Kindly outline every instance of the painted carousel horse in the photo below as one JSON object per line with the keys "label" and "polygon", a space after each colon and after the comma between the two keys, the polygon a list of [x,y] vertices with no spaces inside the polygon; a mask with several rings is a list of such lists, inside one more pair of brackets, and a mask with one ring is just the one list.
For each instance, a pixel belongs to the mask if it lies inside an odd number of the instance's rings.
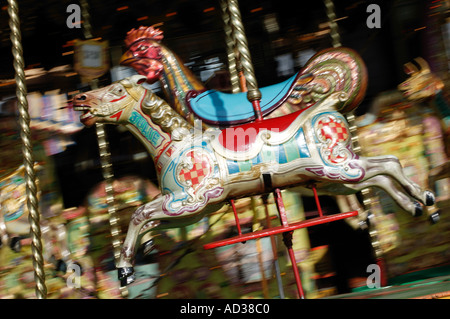
{"label": "painted carousel horse", "polygon": [[[0,180],[0,243],[8,243],[13,251],[19,252],[21,248],[20,242],[20,238],[29,236],[30,231],[29,212],[26,203],[25,167],[22,165],[14,171],[4,176]],[[65,266],[71,262],[71,255],[67,243],[67,236],[64,224],[52,222],[51,220],[44,219],[40,221],[41,225],[41,235],[44,245],[44,258],[47,262],[54,263],[56,267],[64,270]],[[36,171],[42,168],[37,162],[34,166]],[[38,199],[40,196],[40,192],[38,192]],[[39,179],[36,184],[39,186]]]}
{"label": "painted carousel horse", "polygon": [[[213,126],[228,126],[254,121],[255,113],[251,104],[247,99],[247,93],[225,93],[214,90],[208,90],[196,77],[189,68],[185,66],[178,56],[162,43],[163,33],[160,29],[142,26],[128,32],[125,42],[127,49],[120,60],[120,64],[133,67],[139,74],[145,76],[148,83],[161,81],[166,100],[176,112],[193,124],[194,119],[201,119],[204,127]],[[360,103],[364,96],[367,82],[366,69],[364,63],[357,53],[347,48],[334,48],[321,51],[311,58],[302,70],[295,75],[283,82],[266,87],[260,88],[262,96],[260,103],[263,117],[267,118],[285,115],[313,105],[334,92],[341,91],[347,92],[348,99],[343,111],[349,111]]]}
{"label": "painted carousel horse", "polygon": [[405,73],[409,75],[409,78],[407,79],[398,86],[398,89],[403,92],[404,95],[408,100],[417,101],[433,98],[444,89],[444,82],[431,72],[428,63],[421,57],[414,59],[417,66],[411,62],[406,63],[404,66]]}
{"label": "painted carousel horse", "polygon": [[138,208],[132,216],[117,266],[121,284],[126,285],[134,281],[133,263],[139,237],[148,231],[181,226],[199,221],[205,214],[219,209],[227,200],[267,193],[274,190],[313,183],[322,194],[350,194],[371,186],[383,188],[405,211],[418,216],[422,211],[422,204],[431,206],[434,202],[434,194],[424,190],[406,178],[398,159],[392,156],[362,158],[353,152],[348,124],[340,111],[345,108],[348,95],[343,92],[336,92],[307,108],[285,116],[224,129],[212,128],[205,131],[197,129],[171,108],[168,103],[141,85],[147,79],[143,76],[136,75],[116,82],[106,87],[77,95],[73,99],[74,110],[83,112],[79,120],[88,127],[98,122],[123,125],[141,141],[154,160],[162,195]]}
{"label": "painted carousel horse", "polygon": [[[159,80],[165,96],[171,107],[190,123],[194,124],[195,119],[200,119],[204,128],[222,126],[227,127],[252,121],[256,118],[253,108],[247,99],[246,93],[238,93],[230,94],[208,89],[197,78],[190,69],[185,66],[178,56],[163,44],[163,32],[159,29],[141,26],[128,32],[125,42],[127,49],[119,62],[123,65],[133,67],[138,73],[146,77],[147,83],[153,83]],[[358,54],[349,48],[327,49],[318,53],[307,62],[304,68],[295,75],[283,82],[260,89],[262,96],[260,103],[263,117],[268,118],[277,117],[288,114],[313,105],[334,92],[341,91],[347,92],[348,99],[343,111],[347,112],[359,105],[364,96],[367,85],[367,71],[364,63]],[[341,196],[337,202],[341,210],[350,205],[360,212],[364,212],[355,195]],[[367,216],[360,214],[355,217],[351,217],[345,220],[356,228],[364,226]]]}
{"label": "painted carousel horse", "polygon": [[440,78],[431,72],[428,63],[421,57],[415,59],[415,63],[419,66],[419,68],[411,62],[409,62],[404,65],[404,69],[409,78],[407,79],[398,86],[399,91],[401,91],[406,99],[417,102],[430,102],[430,104],[441,119],[442,130],[446,136],[446,148],[447,156],[450,156],[450,147],[449,143],[450,135],[450,104],[448,94],[448,90],[445,90],[445,84]]}

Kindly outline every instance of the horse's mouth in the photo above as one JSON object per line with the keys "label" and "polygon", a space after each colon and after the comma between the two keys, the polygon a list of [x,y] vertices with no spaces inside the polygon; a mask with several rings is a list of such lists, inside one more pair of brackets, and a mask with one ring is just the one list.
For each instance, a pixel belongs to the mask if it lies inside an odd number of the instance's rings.
{"label": "horse's mouth", "polygon": [[80,122],[86,125],[87,125],[90,119],[94,118],[94,116],[91,112],[91,107],[85,104],[82,104],[78,105],[74,104],[72,108],[76,111],[84,112],[83,113],[80,117]]}
{"label": "horse's mouth", "polygon": [[80,117],[80,121],[83,123],[87,122],[89,119],[93,118],[92,112],[91,114],[89,111],[87,111],[83,113]]}

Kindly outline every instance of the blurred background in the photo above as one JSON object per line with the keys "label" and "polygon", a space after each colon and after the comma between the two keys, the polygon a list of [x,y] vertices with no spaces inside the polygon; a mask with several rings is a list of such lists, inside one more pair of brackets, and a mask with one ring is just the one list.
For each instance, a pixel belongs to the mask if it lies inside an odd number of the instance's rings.
{"label": "blurred background", "polygon": [[[296,255],[307,297],[318,298],[353,293],[366,293],[367,266],[383,259],[386,286],[439,277],[445,282],[450,274],[450,205],[448,168],[450,111],[448,95],[450,60],[450,2],[445,0],[333,0],[336,29],[332,28],[325,1],[246,0],[239,3],[256,77],[260,87],[278,83],[297,73],[314,53],[333,46],[332,35],[338,33],[341,45],[356,50],[366,63],[369,78],[366,96],[355,112],[362,154],[369,156],[392,154],[399,158],[409,178],[423,187],[433,189],[437,195],[441,218],[438,223],[430,223],[427,214],[415,219],[396,206],[382,191],[374,190],[368,195],[371,199],[370,205],[361,205],[364,212],[359,220],[337,222],[297,231],[294,238]],[[18,1],[35,160],[39,162],[40,207],[46,236],[45,250],[47,282],[50,298],[120,298],[110,237],[107,207],[95,128],[84,128],[73,110],[65,107],[72,95],[90,89],[74,68],[75,39],[84,39],[83,29],[67,27],[68,6],[79,1]],[[129,298],[296,298],[295,282],[281,240],[262,239],[256,242],[208,251],[201,249],[204,243],[236,234],[236,225],[225,209],[191,227],[159,233],[154,239],[156,249],[149,253],[140,252],[137,269],[138,279],[129,290]],[[107,41],[108,71],[99,78],[99,87],[110,84],[117,72],[126,33],[134,27],[155,25],[164,32],[164,44],[178,55],[207,87],[230,92],[226,43],[219,1],[156,0],[110,1],[88,0],[93,39],[102,42]],[[7,4],[3,0],[0,4],[0,144],[1,229],[2,243],[0,254],[0,298],[34,298],[34,289],[27,223],[23,199],[24,194],[21,146]],[[106,126],[114,175],[114,189],[124,237],[129,218],[134,209],[159,193],[154,165],[143,146],[128,132],[118,127]],[[431,75],[416,90],[426,92],[418,99],[406,98],[397,87],[412,76],[405,71],[405,64],[412,61],[419,69],[424,67],[413,60],[422,57]],[[291,220],[306,219],[316,216],[315,200],[285,191],[284,196]],[[242,199],[237,206],[247,231],[255,230],[265,224],[259,199]],[[67,265],[75,262],[82,269],[80,288],[69,287]],[[326,215],[342,211],[335,198],[323,196],[321,200]],[[367,9],[372,3],[379,6],[378,26],[372,28],[367,24],[373,13]],[[269,208],[273,223],[277,223],[277,212],[270,196]],[[157,82],[152,88],[158,95],[162,92]]]}

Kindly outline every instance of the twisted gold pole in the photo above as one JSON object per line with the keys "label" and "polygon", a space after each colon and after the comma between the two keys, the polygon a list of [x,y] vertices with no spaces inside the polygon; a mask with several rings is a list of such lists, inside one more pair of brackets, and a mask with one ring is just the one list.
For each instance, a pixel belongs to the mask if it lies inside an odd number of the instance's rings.
{"label": "twisted gold pole", "polygon": [[[122,243],[120,239],[121,232],[120,225],[120,218],[117,213],[113,184],[113,177],[114,179],[113,169],[111,161],[111,154],[109,149],[109,145],[106,132],[103,124],[99,123],[96,123],[96,132],[103,178],[104,178],[105,186],[106,201],[108,209],[111,239],[114,257],[116,264],[119,260],[121,247]],[[90,21],[89,6],[87,0],[82,0],[80,1],[83,20],[83,32],[86,39],[89,39],[93,37],[92,28]],[[126,287],[120,287],[121,296],[125,298],[128,296],[128,291]],[[90,86],[93,90],[98,88],[98,80],[96,79],[90,82]]]}
{"label": "twisted gold pole", "polygon": [[[357,132],[357,127],[355,123],[356,118],[354,114],[351,113],[345,116],[349,125],[349,130],[351,134],[352,138],[352,147],[356,155],[361,155],[362,150],[359,142],[359,138]],[[369,223],[370,225],[369,234],[372,246],[374,250],[375,256],[378,259],[382,258],[383,253],[378,238],[378,232],[376,228],[373,223]],[[365,210],[363,216],[369,216],[369,212],[371,207],[373,203],[373,191],[369,188],[365,188],[361,190],[363,205]]]}
{"label": "twisted gold pole", "polygon": [[90,19],[89,6],[87,1],[85,0],[80,0],[81,9],[81,13],[83,18],[83,25],[82,23],[84,37],[87,39],[91,39],[93,37],[92,32],[92,27],[90,23]]}
{"label": "twisted gold pole", "polygon": [[221,0],[220,4],[221,6],[225,35],[225,38],[227,49],[228,69],[229,67],[230,78],[232,93],[238,93],[241,91],[239,83],[239,77],[236,63],[235,44],[232,35],[233,30],[232,29],[229,11],[228,10],[228,6],[226,0]]}
{"label": "twisted gold pole", "polygon": [[324,0],[325,5],[328,19],[329,19],[331,32],[330,33],[332,39],[332,43],[333,47],[338,47],[342,46],[338,27],[336,20],[336,17],[334,4],[332,0]]}
{"label": "twisted gold pole", "polygon": [[119,237],[121,233],[119,225],[120,219],[117,215],[113,184],[113,179],[114,177],[111,160],[111,155],[109,149],[109,145],[104,127],[103,125],[96,125],[96,132],[99,149],[102,172],[105,183],[106,202],[108,206],[109,221],[114,255],[116,262],[119,260],[120,256],[121,241]]}
{"label": "twisted gold pole", "polygon": [[35,291],[37,299],[45,299],[47,296],[47,289],[45,283],[45,277],[41,238],[40,221],[40,216],[37,197],[37,189],[35,179],[34,160],[33,156],[30,129],[30,117],[28,111],[27,90],[25,81],[23,51],[21,43],[20,21],[17,2],[14,0],[8,0],[8,12],[10,17],[9,24],[11,31],[12,52],[14,60],[15,77],[17,86],[16,93],[18,101],[18,107],[20,115],[19,120],[19,124],[21,129],[22,149],[24,160],[27,203],[27,207],[29,211],[29,219],[32,241],[31,245],[32,251],[32,257],[36,287]]}
{"label": "twisted gold pole", "polygon": [[230,15],[231,23],[233,31],[234,40],[236,48],[240,55],[240,63],[242,67],[245,77],[248,90],[247,96],[248,100],[252,102],[256,100],[260,100],[262,95],[258,88],[257,82],[255,76],[250,54],[243,24],[237,0],[228,0],[228,7]]}

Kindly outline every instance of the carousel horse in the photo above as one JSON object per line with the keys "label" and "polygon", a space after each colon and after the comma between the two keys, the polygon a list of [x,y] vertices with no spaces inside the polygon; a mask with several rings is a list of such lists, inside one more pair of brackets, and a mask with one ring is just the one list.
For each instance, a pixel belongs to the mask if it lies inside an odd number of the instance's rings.
{"label": "carousel horse", "polygon": [[398,88],[406,99],[416,102],[428,102],[441,119],[441,124],[443,132],[445,136],[447,157],[450,157],[450,147],[449,143],[450,135],[450,104],[448,94],[448,90],[445,90],[445,84],[439,77],[432,73],[427,62],[422,58],[415,58],[415,62],[419,67],[419,68],[411,62],[406,63],[404,66],[405,73],[410,77],[400,84]]}
{"label": "carousel horse", "polygon": [[[152,27],[141,27],[128,32],[125,42],[127,50],[121,58],[120,65],[133,67],[139,74],[145,76],[148,83],[153,83],[159,80],[166,99],[175,111],[193,124],[196,119],[201,119],[203,128],[222,126],[227,127],[241,123],[250,122],[256,118],[253,108],[247,99],[246,93],[238,93],[230,94],[208,89],[197,78],[190,69],[185,66],[179,57],[162,43],[163,37],[163,31]],[[344,111],[349,111],[359,105],[364,96],[367,85],[367,71],[364,63],[358,54],[349,48],[327,49],[318,53],[307,62],[304,68],[286,81],[260,89],[262,96],[260,103],[263,117],[268,118],[277,117],[288,114],[313,105],[325,97],[336,91],[346,91],[349,96]],[[364,211],[354,195],[340,197],[337,201],[338,205],[343,212],[350,205],[352,209],[360,212],[359,216],[347,218],[346,221],[354,228],[364,227],[367,216],[363,216]],[[295,192],[311,196],[313,192],[301,191],[295,188]]]}
{"label": "carousel horse", "polygon": [[[128,32],[125,42],[127,50],[121,58],[120,65],[133,67],[139,74],[145,76],[148,83],[154,83],[160,79],[166,100],[173,107],[176,112],[193,124],[195,119],[201,119],[204,127],[215,126],[228,126],[251,122],[256,118],[252,105],[247,101],[247,93],[225,93],[214,90],[208,90],[196,77],[189,68],[185,66],[178,56],[162,43],[163,33],[160,29],[142,26]],[[264,118],[278,117],[311,106],[334,92],[345,91],[348,95],[348,99],[343,111],[347,112],[356,107],[364,97],[367,83],[366,69],[364,63],[357,53],[350,49],[341,47],[323,50],[310,59],[302,70],[295,75],[283,82],[266,87],[260,88],[262,96],[260,103],[262,114]]]}
{"label": "carousel horse", "polygon": [[[20,242],[20,238],[29,236],[30,231],[29,212],[26,203],[25,166],[21,165],[14,171],[4,176],[0,180],[0,244],[9,243],[11,249],[16,252],[19,252],[21,248]],[[65,225],[47,219],[41,220],[41,235],[44,245],[44,258],[47,262],[54,263],[57,268],[64,270],[65,266],[71,262],[71,255],[67,243],[67,235]],[[34,167],[37,172],[42,168],[37,162]],[[38,192],[38,199],[40,196],[40,192]],[[39,186],[39,179],[36,184]]]}
{"label": "carousel horse", "polygon": [[350,131],[345,118],[340,112],[345,112],[349,95],[344,92],[332,93],[309,107],[281,117],[222,129],[210,128],[204,131],[191,124],[171,108],[167,102],[142,86],[147,77],[136,75],[116,82],[103,88],[79,94],[73,98],[73,109],[81,112],[80,121],[87,126],[101,123],[123,125],[142,142],[154,161],[162,195],[141,206],[133,213],[117,266],[120,285],[127,285],[135,280],[133,266],[138,239],[150,230],[178,227],[197,222],[206,214],[218,210],[228,200],[268,193],[274,190],[314,183],[316,189],[322,194],[352,194],[364,188],[375,186],[383,189],[406,211],[415,216],[422,213],[422,205],[431,205],[435,202],[433,192],[423,190],[406,177],[397,158],[393,156],[363,157],[357,155],[352,151]]}
{"label": "carousel horse", "polygon": [[404,96],[409,100],[414,101],[418,101],[433,98],[444,89],[444,82],[431,72],[428,63],[424,59],[419,57],[414,60],[420,68],[411,62],[406,63],[404,66],[405,73],[409,75],[409,78],[407,79],[398,86],[398,89],[403,92]]}

